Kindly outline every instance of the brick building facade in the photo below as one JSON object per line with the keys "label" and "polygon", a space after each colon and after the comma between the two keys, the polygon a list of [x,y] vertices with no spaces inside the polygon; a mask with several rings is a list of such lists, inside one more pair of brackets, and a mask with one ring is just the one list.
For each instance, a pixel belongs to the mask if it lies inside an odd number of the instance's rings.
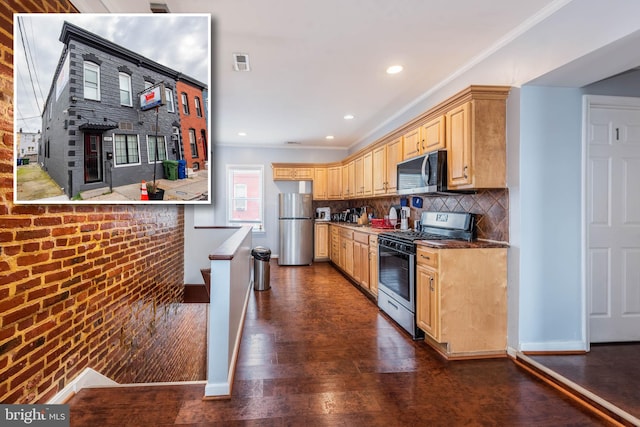
{"label": "brick building facade", "polygon": [[203,92],[206,88],[204,85],[192,79],[186,78],[183,76],[176,82],[176,91],[178,96],[179,104],[181,130],[184,152],[184,158],[187,167],[195,170],[204,169],[208,160],[208,156],[209,148],[208,143],[207,120],[206,98]]}
{"label": "brick building facade", "polygon": [[[47,98],[43,115],[42,139],[44,168],[70,198],[79,192],[107,186],[117,186],[152,180],[155,166],[157,177],[163,177],[162,160],[178,160],[181,155],[180,140],[172,137],[179,126],[180,116],[176,108],[176,79],[180,73],[148,59],[66,21],[61,30],[60,40],[65,45]],[[147,88],[158,84],[163,84],[166,105],[146,111],[139,109],[139,94]]]}
{"label": "brick building facade", "polygon": [[[107,205],[21,206],[13,203],[14,144],[13,133],[13,12],[76,12],[68,0],[14,0],[0,8],[0,398],[3,403],[45,403],[86,368],[90,367],[118,382],[148,381],[155,376],[153,370],[162,370],[167,381],[166,368],[179,381],[186,364],[181,358],[188,357],[190,348],[171,348],[161,339],[165,331],[172,329],[174,320],[180,314],[183,291],[184,261],[184,211],[182,206],[164,205],[159,206]],[[176,361],[160,366],[150,362],[150,357],[169,351]]]}

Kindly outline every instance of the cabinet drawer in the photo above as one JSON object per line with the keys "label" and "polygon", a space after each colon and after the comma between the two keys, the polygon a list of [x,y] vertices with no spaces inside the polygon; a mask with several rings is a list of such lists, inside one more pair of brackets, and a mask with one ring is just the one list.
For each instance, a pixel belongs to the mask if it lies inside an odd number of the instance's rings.
{"label": "cabinet drawer", "polygon": [[438,251],[423,247],[418,246],[417,251],[417,263],[423,265],[436,269],[438,268]]}
{"label": "cabinet drawer", "polygon": [[369,244],[376,247],[377,249],[378,240],[378,236],[376,235],[369,235]]}
{"label": "cabinet drawer", "polygon": [[354,232],[353,237],[354,235],[353,240],[359,242],[359,243],[363,243],[368,245],[369,241],[369,235],[365,233]]}
{"label": "cabinet drawer", "polygon": [[340,230],[340,236],[344,238],[351,239],[352,241],[354,233],[352,230],[346,229],[344,229],[344,228]]}

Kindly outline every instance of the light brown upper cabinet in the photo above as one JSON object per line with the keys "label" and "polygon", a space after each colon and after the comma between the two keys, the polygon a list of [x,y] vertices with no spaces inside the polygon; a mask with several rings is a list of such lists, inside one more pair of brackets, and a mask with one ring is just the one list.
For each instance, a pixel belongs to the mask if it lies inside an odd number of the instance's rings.
{"label": "light brown upper cabinet", "polygon": [[333,200],[337,200],[342,198],[342,166],[332,166],[327,168],[327,185],[328,199]]}
{"label": "light brown upper cabinet", "polygon": [[407,132],[403,135],[403,159],[408,159],[419,155],[421,151],[420,146],[421,141],[420,134],[420,127],[417,127]]}
{"label": "light brown upper cabinet", "polygon": [[397,165],[402,159],[402,137],[399,137],[383,145],[379,146],[372,151],[373,175],[373,195],[395,194],[397,190]]}
{"label": "light brown upper cabinet", "polygon": [[319,168],[314,168],[313,187],[313,200],[328,200],[327,185],[328,185],[327,178],[327,168],[323,167]]}
{"label": "light brown upper cabinet", "polygon": [[272,164],[273,176],[273,180],[288,180],[301,181],[308,180],[312,181],[314,176],[314,167],[294,167],[283,165]]}
{"label": "light brown upper cabinet", "polygon": [[506,188],[506,143],[505,136],[506,116],[505,99],[473,99],[448,111],[446,115],[446,138],[448,175],[448,188],[453,190],[489,188]]}
{"label": "light brown upper cabinet", "polygon": [[356,197],[355,186],[356,188],[355,175],[355,162],[353,160],[342,166],[342,199],[352,198]]}
{"label": "light brown upper cabinet", "polygon": [[421,134],[421,154],[431,152],[437,150],[446,148],[445,131],[445,115],[442,115],[434,119],[433,119],[421,126],[420,130]]}

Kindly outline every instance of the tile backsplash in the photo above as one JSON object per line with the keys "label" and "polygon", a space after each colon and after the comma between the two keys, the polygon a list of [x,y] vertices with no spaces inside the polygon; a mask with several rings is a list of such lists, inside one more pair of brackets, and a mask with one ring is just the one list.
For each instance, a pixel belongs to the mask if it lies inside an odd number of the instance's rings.
{"label": "tile backsplash", "polygon": [[[423,199],[423,208],[416,208],[411,205],[412,196],[406,196],[411,210],[411,216],[410,227],[414,221],[419,220],[422,211],[455,212],[469,212],[477,215],[477,226],[478,238],[501,242],[509,242],[509,222],[508,189],[487,189],[471,194],[417,195]],[[359,208],[367,205],[368,211],[373,211],[375,218],[381,218],[388,213],[391,207],[401,205],[401,196],[392,196],[344,201],[314,201],[314,207],[330,206],[332,213],[339,212],[352,207]]]}

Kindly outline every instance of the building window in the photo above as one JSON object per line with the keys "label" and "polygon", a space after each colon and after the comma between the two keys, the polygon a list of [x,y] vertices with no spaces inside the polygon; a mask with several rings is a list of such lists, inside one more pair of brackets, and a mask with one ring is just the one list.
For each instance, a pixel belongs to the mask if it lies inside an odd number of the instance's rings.
{"label": "building window", "polygon": [[131,79],[130,75],[121,72],[119,75],[120,99],[120,104],[126,106],[132,106],[131,85]]}
{"label": "building window", "polygon": [[97,64],[90,62],[84,62],[83,69],[84,78],[83,82],[84,88],[84,98],[94,100],[100,100],[100,68]]}
{"label": "building window", "polygon": [[[167,150],[165,136],[161,136],[147,135],[148,160],[149,163],[159,162],[167,159]],[[158,155],[156,160],[156,139],[157,141],[157,151]]]}
{"label": "building window", "polygon": [[114,137],[115,161],[116,166],[123,165],[140,164],[139,146],[138,137],[137,135],[116,134]]}
{"label": "building window", "polygon": [[195,97],[194,100],[196,112],[196,114],[198,117],[202,117],[202,113],[200,99],[199,97]]}
{"label": "building window", "polygon": [[169,88],[165,88],[165,95],[167,108],[167,112],[171,112],[171,113],[175,112],[173,95],[173,91]]}
{"label": "building window", "polygon": [[189,139],[191,151],[192,158],[198,158],[198,151],[196,138],[196,134],[194,129],[189,129]]}
{"label": "building window", "polygon": [[149,81],[145,80],[144,83],[144,88],[145,90],[151,87],[152,85],[153,87],[153,83]]}
{"label": "building window", "polygon": [[228,208],[227,217],[227,221],[228,225],[233,226],[252,225],[254,232],[264,232],[264,218],[263,165],[227,165],[227,204]]}
{"label": "building window", "polygon": [[187,93],[183,92],[181,94],[182,105],[183,107],[183,112],[185,115],[189,115],[189,110]]}

